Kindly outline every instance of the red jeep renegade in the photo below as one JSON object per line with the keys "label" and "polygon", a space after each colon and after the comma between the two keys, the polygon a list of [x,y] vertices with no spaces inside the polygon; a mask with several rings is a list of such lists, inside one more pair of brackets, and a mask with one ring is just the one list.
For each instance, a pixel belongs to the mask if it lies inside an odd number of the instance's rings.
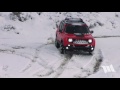
{"label": "red jeep renegade", "polygon": [[61,48],[60,49],[61,54],[67,53],[68,50],[70,52],[79,51],[81,50],[89,52],[89,54],[92,54],[93,50],[94,52],[95,46],[95,40],[92,35],[93,31],[90,31],[88,27],[84,21],[80,18],[66,18],[66,19],[61,21],[59,26],[57,25],[56,37],[55,41],[55,45],[57,48]]}

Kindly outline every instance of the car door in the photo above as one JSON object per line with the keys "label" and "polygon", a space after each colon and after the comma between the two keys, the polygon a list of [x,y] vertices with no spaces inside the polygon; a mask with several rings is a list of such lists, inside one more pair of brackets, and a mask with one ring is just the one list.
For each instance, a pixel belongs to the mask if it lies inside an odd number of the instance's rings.
{"label": "car door", "polygon": [[62,42],[64,38],[64,23],[62,21],[61,26],[61,30],[62,32],[60,34]]}
{"label": "car door", "polygon": [[59,28],[57,34],[57,38],[60,42],[61,41],[61,37],[62,33],[61,35],[62,27],[62,21],[59,26]]}

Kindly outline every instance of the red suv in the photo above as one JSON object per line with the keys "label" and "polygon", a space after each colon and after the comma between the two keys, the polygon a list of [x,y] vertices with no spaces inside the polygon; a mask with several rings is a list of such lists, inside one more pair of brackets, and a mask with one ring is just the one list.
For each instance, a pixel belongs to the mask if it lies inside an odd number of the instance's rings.
{"label": "red suv", "polygon": [[60,49],[61,54],[67,53],[67,51],[73,52],[75,51],[79,51],[81,50],[89,52],[89,54],[92,54],[93,50],[94,52],[95,46],[95,40],[92,35],[93,31],[90,31],[86,23],[80,18],[66,18],[66,19],[61,21],[59,26],[57,25],[56,37],[55,41],[55,45],[57,48],[61,48]]}

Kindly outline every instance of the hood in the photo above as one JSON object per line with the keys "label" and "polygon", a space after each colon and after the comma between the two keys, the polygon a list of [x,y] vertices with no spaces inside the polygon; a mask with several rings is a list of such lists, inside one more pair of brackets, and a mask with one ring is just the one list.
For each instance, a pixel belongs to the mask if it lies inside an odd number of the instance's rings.
{"label": "hood", "polygon": [[72,34],[67,34],[68,38],[72,38],[75,39],[73,38],[80,39],[92,39],[94,37],[89,33],[84,34],[80,33],[76,33]]}

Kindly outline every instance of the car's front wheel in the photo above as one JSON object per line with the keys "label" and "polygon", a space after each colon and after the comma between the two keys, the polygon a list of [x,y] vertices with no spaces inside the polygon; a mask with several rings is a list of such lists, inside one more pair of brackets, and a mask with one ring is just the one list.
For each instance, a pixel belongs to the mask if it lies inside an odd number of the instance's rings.
{"label": "car's front wheel", "polygon": [[60,47],[60,52],[61,54],[65,54],[66,52],[66,51],[63,46],[63,44],[61,44]]}
{"label": "car's front wheel", "polygon": [[93,52],[89,52],[89,55],[93,55]]}
{"label": "car's front wheel", "polygon": [[60,45],[56,39],[55,40],[55,44],[56,48],[60,48]]}
{"label": "car's front wheel", "polygon": [[[95,47],[91,47],[88,51],[90,55],[93,55],[93,53],[95,49]],[[92,50],[92,48],[93,48],[93,49]]]}

